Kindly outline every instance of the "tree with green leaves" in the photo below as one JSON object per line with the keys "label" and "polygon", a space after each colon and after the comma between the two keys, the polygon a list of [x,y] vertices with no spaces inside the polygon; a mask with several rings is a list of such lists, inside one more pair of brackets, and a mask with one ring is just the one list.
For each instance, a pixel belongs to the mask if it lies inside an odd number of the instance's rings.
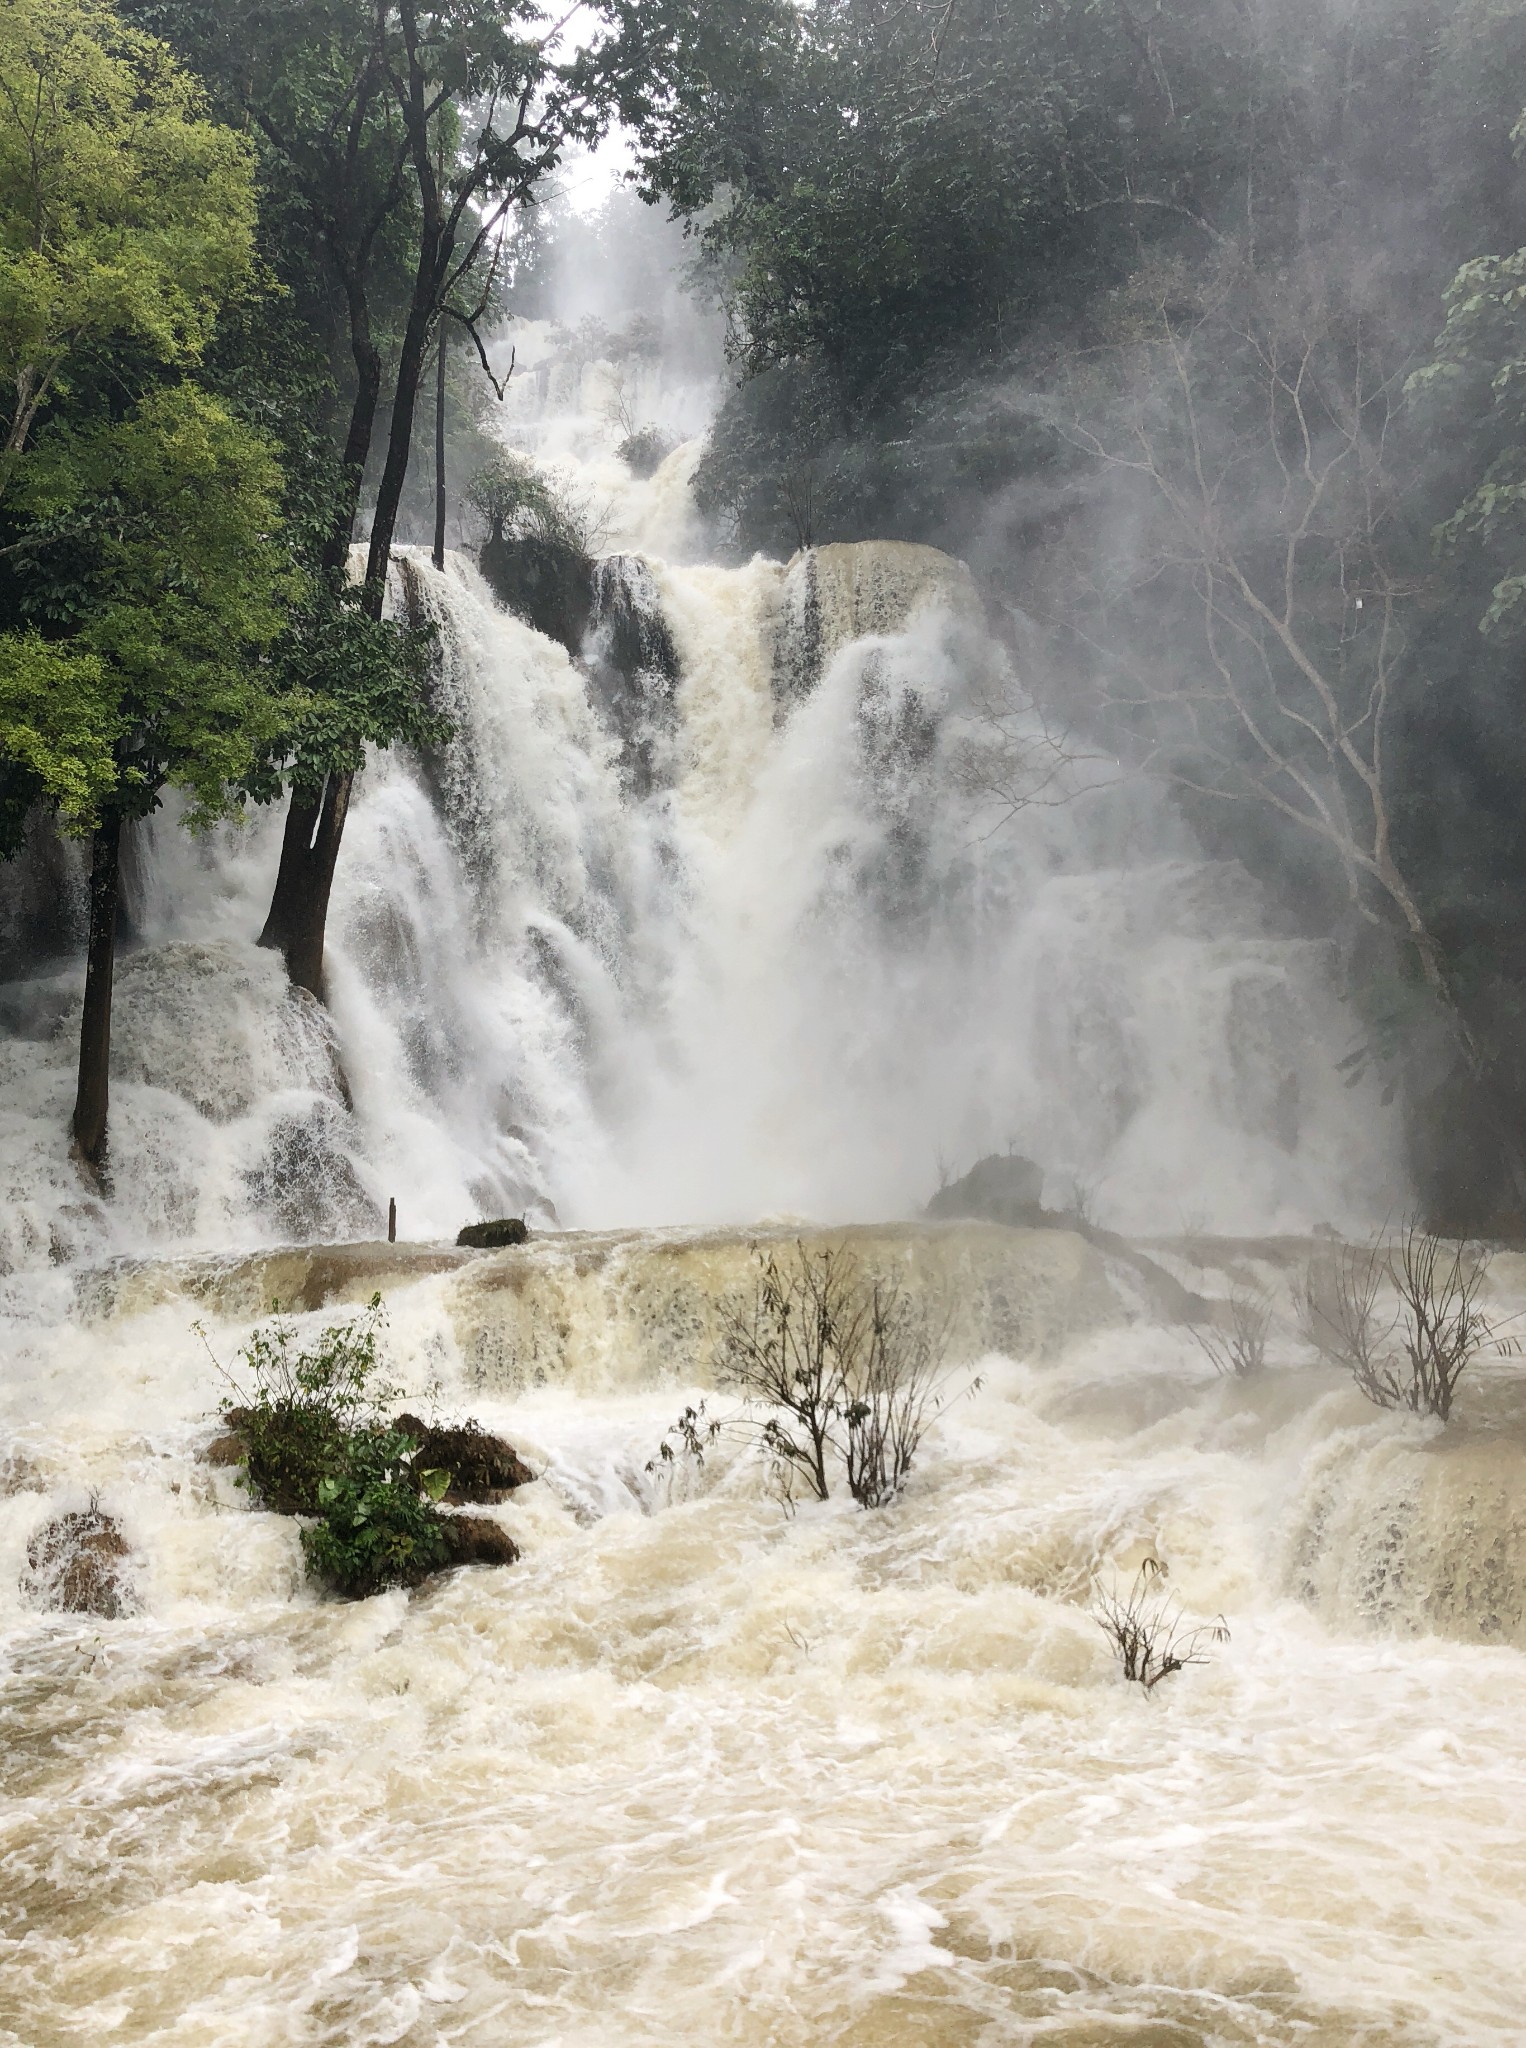
{"label": "tree with green leaves", "polygon": [[221,815],[291,714],[264,663],[299,585],[279,538],[281,474],[264,440],[187,375],[203,360],[221,306],[250,283],[255,199],[248,147],[207,118],[201,95],[164,47],[87,0],[18,1],[0,12],[0,345],[9,392],[0,521],[0,825],[8,854],[33,803],[52,804],[69,830],[91,834],[90,923],[74,1138],[80,1160],[98,1178],[105,1166],[118,871],[123,826],[155,809],[166,786],[184,791],[192,823]]}
{"label": "tree with green leaves", "polygon": [[74,1140],[81,1160],[98,1177],[105,1167],[119,859],[124,826],[156,809],[167,786],[185,793],[190,824],[208,823],[233,807],[263,748],[277,743],[292,714],[263,659],[281,633],[298,580],[277,538],[280,476],[266,446],[214,399],[187,382],[154,388],[119,421],[45,424],[13,483],[7,511],[12,538],[6,596],[21,625],[0,636],[0,776],[10,785],[12,821],[34,800],[54,803],[68,828],[91,835],[89,939]]}
{"label": "tree with green leaves", "polygon": [[109,342],[167,366],[194,364],[202,355],[222,304],[248,278],[255,207],[248,148],[237,136],[206,118],[200,89],[178,68],[165,45],[128,28],[97,0],[10,0],[0,13],[0,386],[6,391],[0,492],[8,486],[41,412],[54,396],[64,396],[80,356]]}

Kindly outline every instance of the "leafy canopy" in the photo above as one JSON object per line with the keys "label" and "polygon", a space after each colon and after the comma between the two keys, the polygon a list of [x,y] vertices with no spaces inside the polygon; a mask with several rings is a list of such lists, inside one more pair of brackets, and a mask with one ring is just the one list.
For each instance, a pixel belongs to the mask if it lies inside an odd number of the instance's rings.
{"label": "leafy canopy", "polygon": [[70,360],[89,344],[128,339],[164,365],[187,365],[199,360],[223,303],[249,277],[256,206],[247,143],[205,118],[201,92],[161,42],[125,27],[99,0],[8,0],[0,13],[0,386],[5,387],[5,457],[0,487],[48,397],[67,385]]}
{"label": "leafy canopy", "polygon": [[204,391],[183,384],[154,388],[118,422],[50,422],[20,470],[10,510],[22,517],[7,594],[22,628],[0,637],[0,755],[31,776],[34,796],[56,804],[69,827],[88,829],[104,807],[130,817],[150,811],[167,782],[189,792],[197,821],[225,812],[261,745],[274,743],[290,716],[263,658],[284,627],[286,605],[302,586],[278,540],[280,473],[264,442]]}

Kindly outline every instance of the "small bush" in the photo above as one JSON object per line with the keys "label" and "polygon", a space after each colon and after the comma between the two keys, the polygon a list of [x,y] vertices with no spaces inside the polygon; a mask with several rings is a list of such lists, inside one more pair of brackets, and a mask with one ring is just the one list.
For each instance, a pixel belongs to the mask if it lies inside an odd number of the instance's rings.
{"label": "small bush", "polygon": [[544,471],[525,456],[506,449],[470,478],[462,495],[485,522],[489,546],[526,540],[547,543],[583,557],[591,556],[601,544],[603,521],[590,502],[557,473]]}
{"label": "small bush", "polygon": [[655,474],[677,444],[658,428],[648,425],[627,433],[617,446],[616,453],[638,479],[648,479]]}
{"label": "small bush", "polygon": [[409,1435],[393,1431],[363,1430],[348,1438],[341,1467],[320,1480],[316,1496],[321,1519],[301,1531],[304,1558],[313,1576],[348,1597],[363,1597],[393,1585],[414,1585],[452,1560],[446,1524],[434,1506],[448,1487],[450,1475],[442,1470],[416,1475],[411,1461],[418,1446]]}
{"label": "small bush", "polygon": [[222,1404],[226,1422],[243,1437],[248,1486],[260,1503],[276,1513],[318,1513],[321,1480],[342,1468],[351,1437],[378,1424],[383,1409],[395,1400],[399,1390],[381,1381],[377,1343],[385,1319],[380,1296],[375,1295],[362,1315],[351,1321],[326,1327],[310,1347],[299,1346],[294,1326],[279,1315],[253,1335],[240,1355],[244,1372],[229,1376],[233,1392]]}
{"label": "small bush", "polygon": [[1191,1336],[1221,1375],[1234,1378],[1251,1378],[1264,1369],[1271,1321],[1271,1307],[1262,1295],[1247,1289],[1236,1289],[1231,1294],[1227,1322],[1188,1325]]}
{"label": "small bush", "polygon": [[1121,1665],[1124,1677],[1151,1692],[1163,1679],[1191,1665],[1207,1663],[1205,1644],[1228,1642],[1230,1633],[1221,1615],[1209,1624],[1188,1625],[1175,1602],[1161,1593],[1161,1582],[1167,1577],[1167,1567],[1152,1558],[1144,1560],[1126,1595],[1095,1582],[1092,1613]]}
{"label": "small bush", "polygon": [[455,1554],[449,1525],[436,1507],[452,1484],[452,1471],[421,1460],[425,1432],[383,1421],[399,1390],[383,1379],[377,1354],[384,1311],[378,1294],[359,1318],[324,1328],[313,1343],[302,1347],[292,1324],[279,1317],[253,1335],[241,1354],[243,1375],[230,1377],[234,1392],[223,1404],[225,1419],[244,1444],[246,1482],[255,1498],[271,1511],[315,1517],[300,1535],[304,1559],[313,1578],[348,1597],[361,1597],[393,1585],[413,1585],[450,1562]]}
{"label": "small bush", "polygon": [[924,1308],[895,1288],[866,1278],[850,1252],[838,1246],[812,1253],[797,1243],[793,1261],[758,1252],[759,1278],[752,1298],[726,1307],[716,1372],[719,1384],[740,1393],[749,1411],[740,1425],[753,1431],[773,1466],[781,1494],[789,1502],[798,1486],[822,1501],[830,1497],[832,1474],[841,1467],[853,1499],[866,1508],[884,1505],[902,1490],[926,1429],[945,1399],[944,1333],[932,1324]]}
{"label": "small bush", "polygon": [[[1449,1246],[1436,1234],[1411,1225],[1394,1246],[1341,1247],[1332,1257],[1312,1263],[1306,1274],[1301,1311],[1302,1332],[1322,1355],[1348,1372],[1361,1392],[1378,1407],[1449,1418],[1460,1378],[1483,1351],[1515,1348],[1479,1305],[1490,1259],[1484,1248],[1460,1242]],[[1392,1289],[1393,1308],[1382,1308],[1385,1289]]]}
{"label": "small bush", "polygon": [[688,1405],[676,1421],[665,1433],[654,1456],[645,1466],[646,1474],[662,1483],[669,1505],[679,1493],[686,1493],[704,1469],[706,1452],[720,1436],[722,1423],[708,1414],[705,1400]]}

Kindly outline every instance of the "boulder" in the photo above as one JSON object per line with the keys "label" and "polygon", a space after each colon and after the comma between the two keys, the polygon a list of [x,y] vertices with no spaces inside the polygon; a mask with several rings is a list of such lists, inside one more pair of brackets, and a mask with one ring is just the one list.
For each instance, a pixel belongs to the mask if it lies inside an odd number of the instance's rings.
{"label": "boulder", "polygon": [[134,1605],[122,1568],[131,1551],[116,1520],[93,1504],[89,1509],[66,1514],[49,1521],[34,1533],[27,1546],[27,1564],[20,1581],[22,1593],[43,1608],[115,1619],[131,1611]]}
{"label": "boulder", "polygon": [[507,1442],[468,1421],[458,1426],[433,1426],[406,1412],[396,1418],[392,1427],[420,1444],[412,1462],[416,1471],[447,1470],[453,1481],[444,1498],[448,1504],[494,1504],[537,1477]]}
{"label": "boulder", "polygon": [[522,1218],[504,1218],[466,1226],[459,1233],[456,1242],[458,1248],[493,1249],[521,1245],[527,1242],[529,1235],[527,1226]]}
{"label": "boulder", "polygon": [[985,1156],[964,1177],[939,1189],[925,1210],[928,1217],[946,1220],[971,1219],[1018,1227],[1032,1227],[1046,1220],[1041,1206],[1043,1171],[1037,1164],[1019,1154]]}
{"label": "boulder", "polygon": [[497,1566],[510,1565],[519,1560],[520,1552],[507,1531],[489,1517],[481,1516],[451,1515],[443,1519],[443,1528],[455,1565],[475,1564]]}

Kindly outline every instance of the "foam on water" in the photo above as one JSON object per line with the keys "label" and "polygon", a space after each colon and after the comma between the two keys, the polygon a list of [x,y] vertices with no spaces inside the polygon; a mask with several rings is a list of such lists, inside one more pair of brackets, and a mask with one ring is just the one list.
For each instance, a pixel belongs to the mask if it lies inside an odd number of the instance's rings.
{"label": "foam on water", "polygon": [[[228,1475],[196,1461],[219,1385],[177,1302],[31,1342],[26,1407],[8,1393],[19,1451],[0,1510],[0,1617],[7,1659],[0,2037],[42,2048],[79,2038],[195,2044],[518,2042],[935,2042],[1508,2044],[1518,2039],[1526,1910],[1526,1657],[1429,1636],[1434,1611],[1312,1610],[1296,1598],[1323,1470],[1374,1454],[1423,1455],[1428,1432],[1370,1412],[1329,1376],[1283,1364],[1255,1389],[1221,1383],[1177,1332],[1114,1322],[1040,1364],[985,1359],[982,1387],[945,1411],[905,1500],[869,1516],[836,1502],[785,1516],[749,1456],[726,1444],[671,1490],[645,1468],[689,1390],[671,1383],[589,1397],[558,1385],[507,1398],[459,1349],[448,1274],[392,1289],[391,1361],[510,1435],[543,1477],[499,1511],[525,1552],[511,1573],[463,1573],[422,1594],[336,1607],[303,1591],[293,1526],[247,1509]],[[140,1614],[111,1624],[29,1614],[14,1590],[22,1545],[44,1511],[95,1486],[134,1542]],[[1160,1557],[1189,1612],[1230,1617],[1232,1641],[1149,1697],[1121,1683],[1084,1603],[1093,1569]],[[220,1321],[211,1338],[226,1357],[242,1326]]]}
{"label": "foam on water", "polygon": [[[908,1286],[958,1296],[967,1394],[943,1413],[902,1503],[868,1516],[835,1502],[786,1516],[734,1442],[671,1487],[648,1469],[666,1427],[703,1386],[719,1295],[746,1270],[749,1230],[550,1238],[497,1264],[439,1251],[256,1250],[371,1236],[396,1195],[405,1239],[446,1238],[482,1211],[595,1226],[911,1218],[939,1177],[1013,1143],[1120,1229],[1297,1229],[1380,1216],[1402,1198],[1394,1124],[1366,1084],[1337,1085],[1346,1028],[1325,950],[1277,929],[1242,871],[1204,858],[1158,791],[1119,779],[1002,822],[989,808],[992,697],[1011,685],[958,565],[884,545],[725,570],[701,561],[684,448],[644,483],[617,467],[596,414],[604,371],[586,365],[515,385],[504,429],[613,496],[606,597],[676,652],[678,672],[610,701],[564,651],[499,611],[469,561],[411,562],[414,591],[441,627],[440,694],[455,736],[431,759],[377,756],[359,779],[333,898],[328,1012],[286,991],[278,961],[254,947],[279,849],[274,816],[193,840],[167,814],[135,838],[113,1060],[113,1199],[87,1193],[65,1151],[81,971],[56,949],[78,860],[40,847],[0,913],[19,971],[0,986],[0,1718],[0,2042],[35,2048],[87,2039],[194,2048],[473,2044],[1195,2044],[1506,2048],[1526,2007],[1526,1725],[1519,1417],[1496,1388],[1470,1435],[1377,1415],[1291,1348],[1256,1388],[1224,1385],[1169,1318],[1182,1289],[1229,1284],[1160,1249],[1173,1274],[1059,1233],[870,1233]],[[297,1534],[201,1459],[223,1385],[192,1321],[230,1361],[263,1297],[359,1301],[387,1292],[390,1363],[410,1393],[504,1429],[543,1477],[501,1509],[524,1563],[344,1608],[304,1587]],[[1085,1606],[1091,1574],[1158,1557],[1190,1612],[1230,1618],[1232,1642],[1149,1698],[1121,1682]],[[37,1611],[22,1588],[27,1546],[46,1520],[97,1498],[131,1542],[133,1615],[106,1623]],[[1286,1296],[1287,1256],[1237,1252]]]}

